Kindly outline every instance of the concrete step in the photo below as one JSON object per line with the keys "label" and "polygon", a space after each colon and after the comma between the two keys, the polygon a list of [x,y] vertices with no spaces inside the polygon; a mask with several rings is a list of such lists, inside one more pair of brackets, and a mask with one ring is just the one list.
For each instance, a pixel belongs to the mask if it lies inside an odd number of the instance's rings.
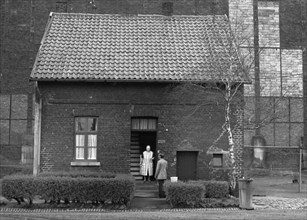
{"label": "concrete step", "polygon": [[145,183],[141,184],[137,184],[136,186],[136,190],[158,190],[158,185],[156,184],[150,184]]}
{"label": "concrete step", "polygon": [[170,204],[167,203],[165,198],[147,198],[137,197],[133,199],[133,200],[130,207],[133,211],[133,209],[140,210],[150,210],[169,209],[171,208]]}
{"label": "concrete step", "polygon": [[156,198],[160,197],[158,195],[158,191],[136,191],[134,197],[137,198]]}

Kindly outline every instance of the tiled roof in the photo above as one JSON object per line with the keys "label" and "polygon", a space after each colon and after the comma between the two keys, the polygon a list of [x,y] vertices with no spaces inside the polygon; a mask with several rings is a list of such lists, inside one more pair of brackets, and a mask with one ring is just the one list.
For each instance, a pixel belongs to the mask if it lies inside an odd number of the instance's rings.
{"label": "tiled roof", "polygon": [[[95,80],[170,81],[194,81],[219,80],[230,77],[238,81],[246,81],[243,71],[239,71],[240,67],[238,56],[232,40],[229,23],[226,16],[171,16],[149,15],[106,15],[53,13],[48,23],[31,75],[31,80]],[[230,66],[234,67],[232,73],[226,73]]]}

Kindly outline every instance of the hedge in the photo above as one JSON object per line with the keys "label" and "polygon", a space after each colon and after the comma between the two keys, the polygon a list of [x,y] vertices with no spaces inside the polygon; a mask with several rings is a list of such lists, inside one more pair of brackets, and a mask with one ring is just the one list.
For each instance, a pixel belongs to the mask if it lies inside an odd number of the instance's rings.
{"label": "hedge", "polygon": [[15,199],[19,203],[25,199],[31,204],[34,196],[39,196],[49,202],[59,202],[64,201],[67,203],[72,202],[81,203],[85,203],[89,202],[102,204],[106,202],[114,204],[123,204],[127,205],[133,197],[135,189],[135,183],[133,178],[128,175],[120,175],[112,179],[105,178],[63,177],[48,176],[44,177],[35,177],[23,175],[17,175],[13,176],[8,176],[3,179],[2,188],[3,196],[10,200]]}
{"label": "hedge", "polygon": [[67,177],[78,178],[82,177],[89,178],[115,178],[116,176],[116,174],[108,172],[104,172],[100,171],[99,172],[87,171],[69,171],[71,172],[63,171],[58,171],[54,172],[45,172],[39,173],[38,177],[48,177],[52,176],[59,177]]}
{"label": "hedge", "polygon": [[196,181],[190,181],[190,183],[194,183],[203,185],[205,189],[205,197],[208,198],[225,198],[229,196],[229,186],[228,182],[224,181],[211,181],[200,180]]}
{"label": "hedge", "polygon": [[165,183],[164,188],[165,186],[166,197],[167,201],[169,201],[172,207],[200,207],[200,204],[202,200],[204,192],[204,187],[201,185],[197,183],[190,183],[180,182],[180,181],[175,183],[167,182]]}

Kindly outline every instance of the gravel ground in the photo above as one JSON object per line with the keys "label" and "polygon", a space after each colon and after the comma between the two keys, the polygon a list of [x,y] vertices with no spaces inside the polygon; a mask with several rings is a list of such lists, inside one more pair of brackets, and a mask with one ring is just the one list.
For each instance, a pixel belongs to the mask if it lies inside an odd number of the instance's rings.
{"label": "gravel ground", "polygon": [[295,198],[297,199],[291,198],[290,198],[270,197],[254,197],[252,201],[255,207],[255,208],[266,209],[305,209],[307,213],[307,198]]}
{"label": "gravel ground", "polygon": [[87,212],[79,213],[19,213],[0,213],[0,220],[10,220],[14,219],[27,220],[52,220],[56,220],[60,219],[67,220],[85,220],[108,219],[134,219],[138,220],[142,219],[150,219],[154,220],[159,219],[204,219],[228,219],[232,220],[237,219],[239,220],[244,219],[252,219],[261,220],[266,219],[271,220],[275,219],[281,220],[285,219],[290,220],[306,219],[306,210],[255,210],[251,211],[239,210],[205,210],[200,211],[196,210],[175,210],[171,211],[165,211],[143,212],[125,212],[103,213],[92,213],[94,212],[86,213]]}

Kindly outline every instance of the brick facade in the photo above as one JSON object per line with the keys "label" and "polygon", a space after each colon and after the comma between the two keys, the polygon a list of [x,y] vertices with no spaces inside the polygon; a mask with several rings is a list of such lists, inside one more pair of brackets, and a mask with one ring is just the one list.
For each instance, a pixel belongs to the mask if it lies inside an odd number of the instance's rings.
{"label": "brick facade", "polygon": [[[98,160],[102,165],[98,168],[92,168],[110,171],[129,173],[131,122],[131,117],[158,117],[157,140],[164,140],[157,143],[157,149],[165,153],[165,157],[169,162],[169,176],[176,175],[176,151],[198,151],[197,177],[207,179],[212,177],[212,168],[210,164],[213,155],[207,153],[208,149],[221,132],[224,121],[223,107],[212,104],[206,105],[191,115],[197,106],[197,97],[181,97],[179,101],[172,94],[169,84],[163,83],[118,83],[114,84],[110,83],[39,83],[39,87],[43,97],[41,153],[41,171],[74,169],[70,164],[74,159],[74,116],[98,116]],[[234,119],[239,123],[235,123],[234,134],[235,143],[238,148],[235,154],[240,164],[242,161],[243,132],[242,127],[242,111],[237,111]],[[226,135],[216,145],[227,152],[228,146]]]}

